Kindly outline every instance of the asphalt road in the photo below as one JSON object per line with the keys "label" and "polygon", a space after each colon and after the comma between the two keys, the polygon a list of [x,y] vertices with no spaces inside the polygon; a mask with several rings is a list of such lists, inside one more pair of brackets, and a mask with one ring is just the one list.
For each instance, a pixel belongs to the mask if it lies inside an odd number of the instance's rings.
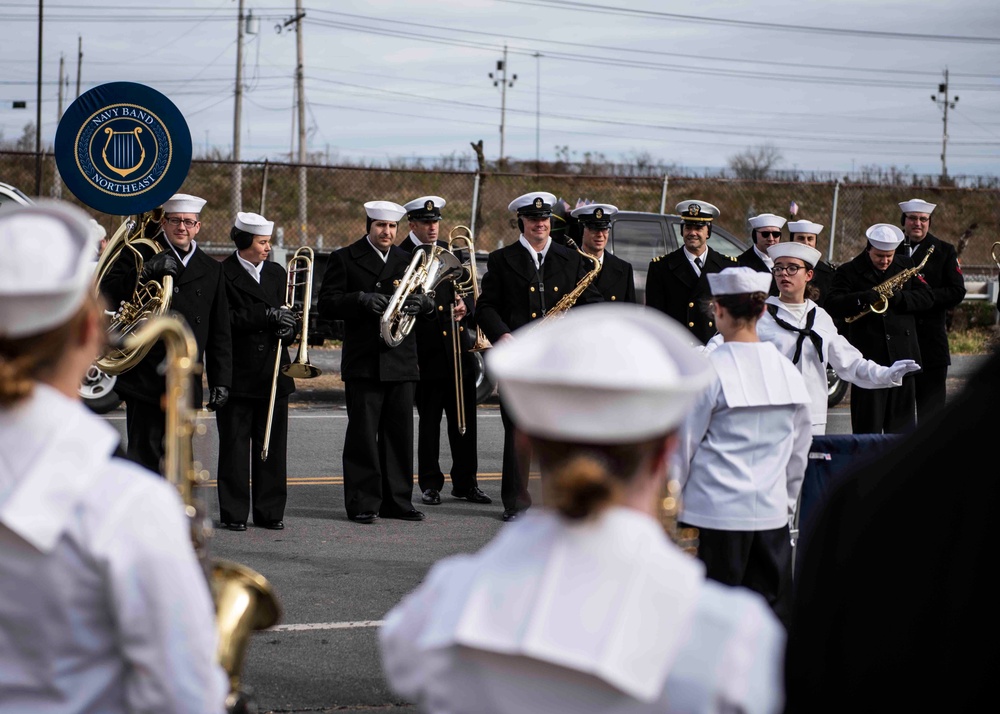
{"label": "asphalt road", "polygon": [[[376,627],[389,609],[421,580],[434,562],[453,553],[477,551],[502,527],[499,479],[503,433],[497,407],[485,404],[476,411],[479,427],[480,487],[495,500],[492,505],[478,505],[450,498],[447,484],[442,506],[422,506],[415,487],[415,506],[427,513],[427,521],[415,523],[385,520],[366,526],[348,521],[344,512],[341,456],[346,425],[346,413],[334,396],[328,401],[301,402],[291,409],[289,432],[289,496],[283,532],[250,527],[245,533],[217,530],[210,549],[212,556],[242,562],[267,577],[282,605],[283,617],[275,629],[253,635],[244,668],[244,682],[253,688],[262,712],[307,712],[363,710],[412,711],[388,690],[380,669]],[[214,418],[204,411],[198,420],[206,426],[206,433],[195,438],[195,456],[214,476],[217,459],[217,435]],[[828,434],[851,433],[847,402],[831,411]],[[950,375],[949,394],[958,391],[963,379],[980,360],[958,360]],[[199,489],[213,518],[219,515],[214,485]],[[124,411],[118,410],[105,416],[123,433]],[[326,368],[328,357],[315,353]],[[446,455],[441,462],[446,471],[449,463]],[[537,479],[530,488],[537,492]]]}

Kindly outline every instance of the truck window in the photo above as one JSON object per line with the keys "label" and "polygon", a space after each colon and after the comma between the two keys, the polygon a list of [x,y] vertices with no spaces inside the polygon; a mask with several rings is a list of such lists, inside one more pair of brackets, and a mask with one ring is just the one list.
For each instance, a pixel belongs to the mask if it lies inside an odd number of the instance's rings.
{"label": "truck window", "polygon": [[613,222],[613,252],[615,256],[627,261],[637,269],[645,271],[652,258],[667,253],[661,223],[652,221],[638,221],[625,219]]}

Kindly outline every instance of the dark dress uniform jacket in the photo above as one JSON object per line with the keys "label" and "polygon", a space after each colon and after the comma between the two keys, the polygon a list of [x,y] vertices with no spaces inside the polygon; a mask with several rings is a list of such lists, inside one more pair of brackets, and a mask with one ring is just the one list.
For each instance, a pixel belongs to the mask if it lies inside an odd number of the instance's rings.
{"label": "dark dress uniform jacket", "polygon": [[934,305],[928,310],[915,315],[917,332],[923,366],[928,368],[943,367],[951,364],[946,325],[946,312],[957,305],[964,299],[966,292],[964,281],[958,262],[956,248],[929,233],[924,239],[917,244],[911,259],[916,266],[925,257],[930,247],[934,245],[934,251],[930,256],[921,274],[931,290]]}
{"label": "dark dress uniform jacket", "polygon": [[[174,280],[174,289],[170,309],[182,315],[194,333],[199,352],[198,359],[204,363],[209,387],[232,387],[232,351],[229,309],[221,263],[196,247],[186,267],[182,265],[179,274]],[[166,352],[162,340],[152,347],[146,357],[130,370],[118,376],[115,389],[121,396],[158,405],[165,390],[165,378],[157,370],[165,358]],[[130,299],[136,284],[136,267],[129,251],[124,251],[102,282],[101,290],[111,306],[117,307],[122,300]],[[201,408],[203,395],[201,379],[194,379],[194,407]],[[152,257],[151,249],[139,247],[146,261]],[[156,237],[166,247],[166,239],[162,233]]]}
{"label": "dark dress uniform jacket", "polygon": [[606,251],[605,251],[601,270],[597,277],[595,283],[604,301],[609,302],[624,302],[633,303],[637,302],[634,281],[634,272],[631,263],[621,259]]}
{"label": "dark dress uniform jacket", "polygon": [[397,246],[390,247],[387,259],[384,263],[366,236],[362,236],[359,240],[331,253],[319,293],[318,309],[324,318],[344,320],[344,335],[341,372],[343,380],[370,379],[382,381],[415,381],[419,379],[415,329],[397,347],[391,348],[382,341],[380,330],[380,317],[362,307],[358,301],[362,292],[377,292],[391,296],[395,290],[394,281],[402,279],[412,256]]}
{"label": "dark dress uniform jacket", "polygon": [[653,259],[648,268],[645,298],[646,304],[659,310],[678,321],[704,344],[716,333],[713,316],[706,310],[705,303],[711,296],[707,275],[736,265],[736,260],[720,253],[708,247],[704,255],[704,265],[701,276],[697,275],[681,247],[665,255]]}
{"label": "dark dress uniform jacket", "polygon": [[[536,270],[534,260],[525,246],[519,241],[490,253],[477,310],[478,322],[487,338],[494,343],[503,335],[541,317],[578,284],[594,266],[576,251],[551,241],[544,260],[541,281]],[[592,282],[574,304],[579,305],[601,302],[601,295]],[[545,288],[540,289],[540,281]]]}
{"label": "dark dress uniform jacket", "polygon": [[[933,301],[933,296],[927,285],[916,275],[905,283],[903,291],[897,292],[899,301],[882,314],[871,313],[846,325],[846,338],[868,358],[886,367],[901,359],[913,359],[921,363],[921,351],[917,340],[914,313],[927,309]],[[856,257],[836,270],[825,308],[833,318],[846,318],[859,314],[868,304],[865,293],[909,266],[909,259],[897,254],[884,274],[878,274],[866,251]]]}
{"label": "dark dress uniform jacket", "polygon": [[[748,267],[758,272],[771,273],[771,269],[767,265],[760,257],[752,246],[738,257],[736,262],[738,267]],[[779,292],[773,273],[772,275],[771,286],[769,294],[773,296],[778,296]]]}
{"label": "dark dress uniform jacket", "polygon": [[814,268],[814,275],[811,284],[816,287],[819,292],[819,297],[815,299],[816,304],[824,308],[826,299],[830,291],[835,270],[830,264],[824,261],[820,261]]}
{"label": "dark dress uniform jacket", "polygon": [[[223,266],[232,320],[233,344],[233,377],[230,396],[255,399],[269,399],[271,390],[278,339],[268,325],[266,309],[283,307],[286,295],[286,273],[284,268],[273,262],[264,262],[259,285],[248,273],[234,253],[223,261]],[[279,372],[276,397],[284,397],[295,391],[294,379]],[[290,364],[287,346],[282,345],[281,365]]]}

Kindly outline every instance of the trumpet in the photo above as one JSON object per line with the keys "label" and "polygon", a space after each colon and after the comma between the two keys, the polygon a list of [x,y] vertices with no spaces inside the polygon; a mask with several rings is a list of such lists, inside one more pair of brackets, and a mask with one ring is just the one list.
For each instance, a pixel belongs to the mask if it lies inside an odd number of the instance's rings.
{"label": "trumpet", "polygon": [[299,339],[299,350],[294,362],[281,367],[283,340],[278,341],[270,395],[268,414],[261,457],[262,461],[267,460],[276,397],[278,373],[294,378],[308,379],[320,376],[322,371],[308,362],[308,337],[309,311],[311,302],[314,254],[310,247],[304,246],[296,250],[286,267],[286,298],[284,308],[294,309],[300,288],[303,288],[301,316],[302,329]]}
{"label": "trumpet", "polygon": [[380,331],[383,341],[390,347],[396,347],[410,334],[415,323],[415,316],[402,313],[402,307],[408,297],[421,293],[433,296],[435,288],[445,280],[452,279],[461,273],[462,267],[456,256],[445,248],[435,245],[427,249],[419,248],[414,250],[412,259],[380,319]]}
{"label": "trumpet", "polygon": [[194,335],[183,319],[169,313],[148,320],[134,333],[126,337],[124,349],[133,350],[150,346],[162,338],[166,347],[166,374],[164,456],[164,478],[178,490],[189,522],[192,545],[209,582],[216,610],[216,625],[218,637],[217,659],[228,675],[230,688],[225,704],[227,713],[238,714],[256,710],[249,692],[242,686],[242,668],[251,632],[270,628],[281,619],[281,606],[266,578],[242,564],[209,558],[207,549],[213,527],[203,503],[194,496],[194,487],[204,482],[208,475],[193,458],[193,435],[196,430],[196,412],[191,406],[192,377],[200,376],[201,368],[197,361],[198,350]]}

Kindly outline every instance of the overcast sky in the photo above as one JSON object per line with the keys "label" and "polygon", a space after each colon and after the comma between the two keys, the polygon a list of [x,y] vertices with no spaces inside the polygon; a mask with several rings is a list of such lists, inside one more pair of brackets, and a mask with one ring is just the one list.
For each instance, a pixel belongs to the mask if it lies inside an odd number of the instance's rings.
{"label": "overcast sky", "polygon": [[[949,115],[948,171],[953,175],[998,175],[1000,154],[1000,3],[996,0],[744,0],[660,0],[372,0],[368,2],[304,0],[304,58],[309,150],[351,160],[472,154],[468,143],[483,138],[488,159],[500,155],[500,92],[488,77],[508,44],[508,77],[518,76],[507,90],[505,155],[527,160],[551,159],[563,145],[579,160],[588,151],[618,162],[647,151],[654,159],[691,167],[722,167],[731,155],[753,145],[772,143],[782,151],[784,168],[839,171],[871,165],[904,167],[923,174],[941,172],[942,110],[931,99],[949,68],[951,93],[961,98]],[[238,0],[190,0],[98,3],[87,0],[49,0],[44,3],[43,140],[51,143],[57,123],[59,57],[66,55],[67,105],[76,95],[78,35],[83,46],[81,91],[114,80],[149,84],[171,98],[187,118],[197,155],[212,147],[228,153],[232,148]],[[242,159],[287,158],[293,146],[294,28],[274,31],[294,14],[295,0],[245,0],[245,8],[259,19],[259,33],[245,37]],[[0,129],[5,139],[15,139],[35,116],[38,3],[32,0],[2,0],[0,11],[5,40],[0,45]],[[12,110],[13,100],[28,100],[28,109]]]}

